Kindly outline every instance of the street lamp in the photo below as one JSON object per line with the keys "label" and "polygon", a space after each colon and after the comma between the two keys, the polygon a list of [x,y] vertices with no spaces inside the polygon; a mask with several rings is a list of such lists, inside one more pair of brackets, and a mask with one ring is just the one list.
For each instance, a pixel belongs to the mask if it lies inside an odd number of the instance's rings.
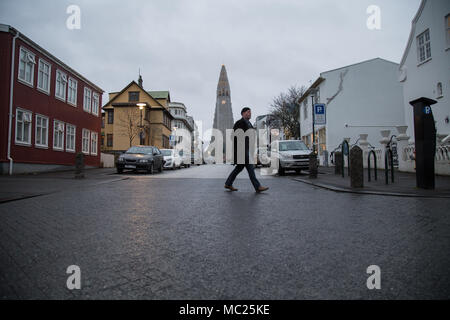
{"label": "street lamp", "polygon": [[312,123],[313,145],[313,153],[316,154],[315,128],[315,119],[314,104],[314,100],[316,96],[318,89],[316,88],[311,88],[310,90],[311,94],[312,108]]}
{"label": "street lamp", "polygon": [[142,111],[146,105],[145,103],[137,103],[138,108],[139,106],[140,112],[140,145],[144,145],[143,138],[143,133],[142,116]]}

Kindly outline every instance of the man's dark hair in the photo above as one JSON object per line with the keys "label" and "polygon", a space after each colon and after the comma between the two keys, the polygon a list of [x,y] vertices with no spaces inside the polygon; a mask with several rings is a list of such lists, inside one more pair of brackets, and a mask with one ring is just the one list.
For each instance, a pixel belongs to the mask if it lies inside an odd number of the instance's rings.
{"label": "man's dark hair", "polygon": [[247,107],[244,107],[241,111],[241,115],[246,112],[252,109],[249,108]]}

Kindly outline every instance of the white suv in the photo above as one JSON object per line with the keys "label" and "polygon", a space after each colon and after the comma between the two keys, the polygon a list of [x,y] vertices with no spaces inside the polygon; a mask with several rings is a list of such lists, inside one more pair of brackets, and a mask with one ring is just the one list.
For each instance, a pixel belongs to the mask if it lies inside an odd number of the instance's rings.
{"label": "white suv", "polygon": [[298,174],[303,169],[309,169],[309,157],[312,152],[306,145],[303,141],[299,140],[285,140],[283,141],[275,141],[272,143],[271,150],[272,156],[276,157],[279,161],[279,174],[284,175],[286,170],[295,170]]}

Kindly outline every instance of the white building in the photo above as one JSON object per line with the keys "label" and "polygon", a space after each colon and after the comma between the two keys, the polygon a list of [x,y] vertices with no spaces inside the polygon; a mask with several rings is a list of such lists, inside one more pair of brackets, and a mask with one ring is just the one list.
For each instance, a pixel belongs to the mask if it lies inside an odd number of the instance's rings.
{"label": "white building", "polygon": [[180,142],[182,137],[181,136],[177,136],[176,131],[178,129],[184,129],[188,130],[191,134],[193,134],[194,128],[188,120],[187,112],[186,108],[184,104],[179,102],[170,102],[169,105],[169,110],[172,115],[174,118],[172,121],[172,135],[176,136],[175,140],[175,144]]}
{"label": "white building", "polygon": [[324,161],[323,151],[326,150],[330,153],[336,149],[345,138],[350,138],[350,145],[355,143],[362,134],[367,134],[369,144],[380,149],[381,129],[391,130],[392,134],[397,134],[395,127],[404,125],[404,108],[402,88],[398,80],[398,64],[379,58],[370,60],[333,70],[321,73],[319,78],[308,89],[300,100],[300,116],[301,136],[307,145],[312,146],[312,99],[314,90],[317,89],[314,103],[326,103],[327,125],[315,126],[317,151],[322,165]]}
{"label": "white building", "polygon": [[450,0],[423,0],[415,17],[412,22],[412,26],[408,42],[399,68],[400,72],[399,79],[403,87],[405,123],[408,127],[407,134],[414,142],[414,130],[413,109],[409,102],[421,97],[435,99],[438,103],[432,106],[433,113],[437,128],[438,140],[450,134],[450,126],[449,122],[450,110]]}

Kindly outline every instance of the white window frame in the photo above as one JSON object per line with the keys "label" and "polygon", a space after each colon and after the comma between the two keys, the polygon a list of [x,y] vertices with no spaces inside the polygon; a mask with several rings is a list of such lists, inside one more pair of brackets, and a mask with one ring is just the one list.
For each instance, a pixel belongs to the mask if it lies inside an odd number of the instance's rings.
{"label": "white window frame", "polygon": [[[96,132],[91,132],[90,135],[91,148],[90,153],[92,155],[98,155],[98,133]],[[95,149],[94,147],[95,144]]]}
{"label": "white window frame", "polygon": [[[72,77],[70,77],[68,78],[67,87],[67,103],[76,107],[77,105],[77,93],[78,81]],[[74,89],[74,96],[71,95],[72,89]],[[71,87],[71,83],[73,83],[75,84],[74,88]]]}
{"label": "white window frame", "polygon": [[[36,63],[35,58],[37,57],[31,51],[21,46],[19,52],[18,78],[19,81],[23,83],[32,87],[34,87],[34,71]],[[30,81],[26,81],[26,76],[27,72],[26,71],[27,65],[31,67],[30,72]],[[23,68],[23,79],[21,76],[21,71]],[[25,53],[24,57],[22,57],[22,53]]]}
{"label": "white window frame", "polygon": [[[55,97],[65,102],[66,101],[67,93],[67,82],[68,84],[67,74],[62,71],[58,69],[56,71],[55,91]],[[59,85],[60,85],[61,82],[64,88],[64,92],[63,95],[60,95],[59,93],[60,89]]]}
{"label": "white window frame", "polygon": [[[49,118],[46,116],[40,114],[36,114],[35,117],[35,146],[39,148],[48,148],[48,141],[49,135],[48,137],[49,129]],[[44,128],[45,130],[46,138],[44,143],[43,144],[42,138],[42,134]],[[38,142],[38,131],[42,131],[40,133],[41,140],[42,141]],[[45,128],[42,124],[42,120],[44,119],[46,120],[46,124]],[[39,126],[38,123],[38,119],[41,119],[41,123]]]}
{"label": "white window frame", "polygon": [[446,42],[446,47],[445,51],[450,50],[450,14],[447,14],[445,18],[445,24]]}
{"label": "white window frame", "polygon": [[[38,68],[38,72],[37,89],[49,95],[50,94],[51,74],[51,64],[44,60],[40,58],[39,57]],[[48,74],[47,85],[47,89],[45,89],[45,87],[39,85],[39,84],[42,79],[42,83],[44,81],[42,78],[44,74],[44,73],[43,69],[41,72],[41,65],[43,66],[47,66],[48,68]]]}
{"label": "white window frame", "polygon": [[[32,113],[31,111],[20,108],[16,108],[16,112],[15,131],[15,143],[19,145],[30,146],[31,146],[31,142],[32,136],[31,138],[32,130]],[[19,112],[22,112],[22,121],[21,119],[22,127],[22,140],[18,140],[18,130],[19,116]],[[30,124],[29,125],[28,130],[28,139],[27,141],[23,140],[24,135],[25,131],[25,127],[24,124],[26,123]],[[25,123],[24,118],[24,115],[27,115],[27,121]]]}
{"label": "white window frame", "polygon": [[[92,114],[99,116],[99,94],[94,92],[93,91],[92,98]],[[95,106],[95,111],[94,109]]]}
{"label": "white window frame", "polygon": [[84,88],[83,101],[83,110],[90,113],[91,112],[92,94],[92,90],[86,87]]}
{"label": "white window frame", "polygon": [[[66,123],[66,152],[75,152],[76,150],[76,126],[71,124]],[[72,135],[68,135],[70,134],[70,129],[72,129],[73,127],[73,149],[69,142],[71,141],[70,137],[72,137]]]}
{"label": "white window frame", "polygon": [[[65,132],[64,127],[65,129],[65,123],[61,121],[55,119],[53,122],[53,149],[59,151],[64,151],[64,144]],[[61,134],[61,146],[58,146],[54,144],[57,142],[56,135],[57,132]]]}
{"label": "white window frame", "polygon": [[[82,129],[82,152],[85,154],[89,155],[90,143],[91,143],[90,138],[90,131],[87,129]],[[85,149],[85,140],[87,139],[87,149]],[[87,137],[85,135],[87,132]]]}
{"label": "white window frame", "polygon": [[[417,57],[418,65],[424,64],[425,63],[432,59],[431,48],[431,36],[430,29],[427,29],[421,33],[416,37],[417,51]],[[422,47],[424,51],[424,58],[422,61],[421,56],[421,51]],[[429,45],[429,56],[427,53],[427,45]],[[428,35],[428,40],[426,40],[426,35]],[[422,45],[421,41],[423,41]]]}

